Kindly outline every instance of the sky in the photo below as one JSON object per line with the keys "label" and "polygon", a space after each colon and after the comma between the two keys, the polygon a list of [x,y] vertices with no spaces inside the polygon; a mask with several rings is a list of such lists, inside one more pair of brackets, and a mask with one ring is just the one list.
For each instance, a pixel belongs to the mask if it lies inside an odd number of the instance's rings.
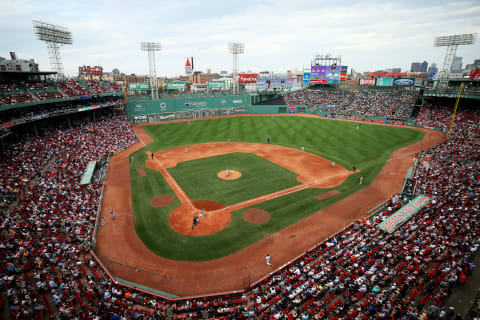
{"label": "sky", "polygon": [[116,68],[127,74],[149,74],[148,54],[140,50],[140,42],[160,42],[163,49],[155,54],[157,76],[175,77],[184,73],[185,57],[194,57],[194,70],[216,72],[232,70],[232,55],[228,53],[228,42],[244,43],[245,51],[239,58],[239,71],[244,72],[272,71],[280,73],[310,65],[312,59],[317,55],[341,56],[342,63],[360,72],[399,67],[408,72],[412,62],[432,62],[441,67],[447,48],[433,48],[434,37],[467,33],[479,33],[476,45],[458,46],[457,55],[463,57],[463,66],[480,58],[480,0],[454,1],[409,1],[376,1],[264,0],[260,1],[246,0],[239,1],[169,0],[144,1],[120,0],[110,1],[0,0],[0,57],[9,58],[9,52],[16,52],[19,59],[35,59],[42,71],[52,71],[46,44],[35,38],[32,19],[66,27],[73,33],[73,45],[62,46],[60,50],[65,75],[76,76],[80,65],[101,65],[106,72]]}

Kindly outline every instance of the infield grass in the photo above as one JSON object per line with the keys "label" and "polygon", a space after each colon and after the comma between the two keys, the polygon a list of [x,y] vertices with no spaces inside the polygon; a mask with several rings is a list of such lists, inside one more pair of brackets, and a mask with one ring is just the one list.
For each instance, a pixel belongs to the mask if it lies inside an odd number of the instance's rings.
{"label": "infield grass", "polygon": [[[240,152],[178,163],[176,167],[167,169],[192,201],[199,200],[208,200],[217,202],[226,206],[292,187],[301,183],[296,180],[297,174],[254,154]],[[239,179],[227,181],[217,177],[218,172],[227,169],[239,171],[243,174]]]}
{"label": "infield grass", "polygon": [[[157,254],[170,259],[196,261],[215,259],[235,252],[288,226],[369,185],[394,150],[421,140],[425,133],[413,129],[364,124],[351,123],[317,118],[274,116],[243,116],[235,117],[164,124],[144,127],[145,131],[153,138],[154,142],[135,153],[135,162],[131,167],[132,198],[136,232],[148,248]],[[350,176],[342,185],[334,188],[342,193],[320,201],[313,197],[332,189],[307,189],[262,203],[255,206],[266,210],[270,215],[270,220],[263,224],[252,224],[244,221],[241,214],[243,209],[232,213],[231,223],[223,230],[212,235],[197,237],[190,237],[177,233],[169,227],[168,217],[172,209],[180,204],[164,179],[158,171],[146,169],[147,177],[139,177],[136,167],[144,167],[147,151],[154,152],[175,147],[210,142],[226,142],[229,138],[233,142],[245,142],[266,143],[269,136],[270,143],[293,148],[304,146],[306,151],[334,161],[349,170],[354,166],[361,170],[364,180],[362,185],[358,185],[359,173]],[[243,161],[238,153],[207,159],[203,164],[201,159],[182,164],[170,170],[180,184],[193,199],[216,201],[226,205],[238,202],[245,197],[249,197],[247,188],[251,184],[239,184],[234,188],[220,192],[221,184],[217,184],[216,172],[225,170],[222,163],[224,156],[238,157],[240,165]],[[169,194],[174,196],[176,200],[167,207],[154,208],[150,204],[151,198],[163,194]],[[288,174],[282,173],[271,183],[288,185],[293,182]],[[249,163],[245,162],[245,167],[241,170],[242,174],[248,174]],[[194,179],[200,179],[205,185],[198,188]],[[211,170],[212,174],[207,175],[201,170]],[[234,200],[234,193],[238,193],[239,198]],[[195,178],[195,171],[199,177]]]}

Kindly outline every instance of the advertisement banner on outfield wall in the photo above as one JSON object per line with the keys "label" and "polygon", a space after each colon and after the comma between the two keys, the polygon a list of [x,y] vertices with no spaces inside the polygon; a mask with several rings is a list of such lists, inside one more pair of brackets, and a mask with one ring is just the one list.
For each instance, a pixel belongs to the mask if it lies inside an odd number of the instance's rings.
{"label": "advertisement banner on outfield wall", "polygon": [[180,81],[171,81],[166,84],[166,89],[169,90],[181,90],[186,89],[186,82]]}
{"label": "advertisement banner on outfield wall", "polygon": [[238,74],[238,77],[239,83],[255,83],[257,82],[258,74]]}

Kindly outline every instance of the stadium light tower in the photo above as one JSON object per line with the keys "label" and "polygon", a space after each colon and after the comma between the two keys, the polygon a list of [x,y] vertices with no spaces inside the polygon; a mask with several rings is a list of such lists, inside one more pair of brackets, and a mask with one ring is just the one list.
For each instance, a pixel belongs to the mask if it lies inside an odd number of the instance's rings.
{"label": "stadium light tower", "polygon": [[448,77],[455,57],[456,51],[459,45],[470,45],[475,43],[477,35],[475,32],[470,34],[461,34],[446,36],[442,36],[434,38],[434,47],[447,47],[447,52],[445,56],[443,66],[439,74],[440,86],[444,87],[448,85]]}
{"label": "stadium light tower", "polygon": [[49,53],[50,62],[53,69],[57,71],[57,78],[64,78],[63,69],[59,50],[60,46],[66,44],[73,45],[72,34],[67,28],[50,24],[34,20],[32,21],[33,25],[35,34],[38,40],[43,41],[47,44],[47,46]]}
{"label": "stadium light tower", "polygon": [[233,88],[233,93],[234,95],[239,93],[238,76],[237,78],[238,70],[238,55],[244,53],[244,44],[242,43],[229,43],[228,46],[228,50],[233,56],[233,70],[232,74],[233,80],[232,78]]}
{"label": "stadium light tower", "polygon": [[157,51],[161,51],[161,45],[160,43],[148,42],[141,42],[141,50],[143,51],[147,51],[148,53],[149,67],[149,72],[151,92],[152,100],[158,100],[158,88],[157,84],[156,71],[155,56],[154,52]]}

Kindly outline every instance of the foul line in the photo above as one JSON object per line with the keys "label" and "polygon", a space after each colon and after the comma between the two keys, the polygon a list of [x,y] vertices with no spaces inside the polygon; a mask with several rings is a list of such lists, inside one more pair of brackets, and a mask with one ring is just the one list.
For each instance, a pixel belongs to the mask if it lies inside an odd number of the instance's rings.
{"label": "foul line", "polygon": [[190,205],[193,209],[197,209],[193,204],[191,200],[186,194],[176,181],[170,174],[162,165],[160,161],[156,158],[154,156],[154,159],[158,164],[160,168],[160,172],[172,189],[176,195],[179,199],[181,203],[186,203]]}
{"label": "foul line", "polygon": [[343,174],[339,174],[331,176],[326,177],[321,179],[318,179],[312,182],[295,186],[290,188],[281,190],[276,192],[251,199],[231,205],[217,210],[211,211],[208,213],[216,213],[224,211],[233,211],[247,207],[251,205],[267,201],[299,191],[315,186],[324,181],[334,177],[345,176],[344,172]]}

